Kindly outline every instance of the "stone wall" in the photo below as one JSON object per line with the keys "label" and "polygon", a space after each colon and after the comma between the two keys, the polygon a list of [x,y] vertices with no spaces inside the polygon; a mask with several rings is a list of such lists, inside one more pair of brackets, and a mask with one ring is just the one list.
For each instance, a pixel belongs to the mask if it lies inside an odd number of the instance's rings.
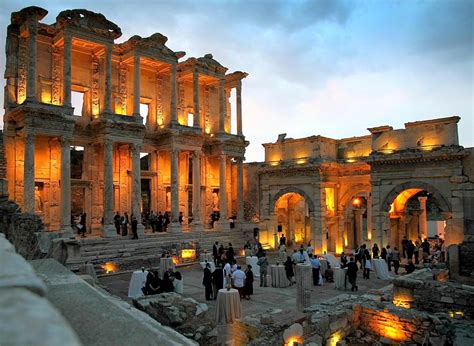
{"label": "stone wall", "polygon": [[474,318],[474,288],[454,282],[440,282],[433,279],[433,272],[428,269],[422,269],[408,275],[396,278],[393,282],[395,295],[393,299],[398,299],[396,293],[398,289],[403,288],[408,295],[411,295],[413,302],[411,307],[432,313],[440,312],[439,311],[456,313],[462,312],[462,314],[468,318]]}
{"label": "stone wall", "polygon": [[64,318],[51,304],[45,297],[47,290],[45,285],[36,275],[32,268],[23,257],[16,253],[12,244],[5,239],[4,235],[0,233],[0,345],[31,345],[36,344],[59,345],[80,345],[79,339]]}

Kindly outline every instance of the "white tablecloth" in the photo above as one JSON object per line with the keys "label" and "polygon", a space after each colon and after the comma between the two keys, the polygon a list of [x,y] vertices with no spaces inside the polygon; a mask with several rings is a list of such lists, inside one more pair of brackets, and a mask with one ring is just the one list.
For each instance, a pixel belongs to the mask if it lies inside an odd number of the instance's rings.
{"label": "white tablecloth", "polygon": [[160,258],[160,263],[159,274],[161,279],[162,279],[164,274],[170,267],[173,268],[174,271],[175,267],[175,266],[171,257],[166,257],[164,258]]}
{"label": "white tablecloth", "polygon": [[252,264],[252,270],[254,274],[255,277],[260,277],[260,267],[261,266],[257,265],[258,258],[255,256],[251,256],[253,257],[246,257],[246,265],[250,264],[251,266]]}
{"label": "white tablecloth", "polygon": [[343,290],[347,289],[347,269],[337,268],[334,269],[334,274],[335,288],[338,289],[343,289]]}
{"label": "white tablecloth", "polygon": [[228,292],[226,288],[222,288],[218,292],[216,304],[216,324],[222,324],[231,323],[240,318],[241,316],[241,307],[240,296],[238,290],[234,289],[230,289]]}
{"label": "white tablecloth", "polygon": [[[207,262],[208,264],[209,262],[210,266],[211,273],[214,272],[215,268],[215,266],[214,262],[210,261]],[[206,262],[204,262],[200,262],[200,265],[203,270],[204,270],[206,266]]]}
{"label": "white tablecloth", "polygon": [[329,253],[331,254],[327,254],[323,255],[323,256],[330,264],[332,268],[334,268],[340,265],[340,262],[333,254]]}
{"label": "white tablecloth", "polygon": [[382,280],[390,280],[391,278],[390,274],[389,273],[387,263],[382,259],[373,259],[372,262],[372,268],[375,272],[378,278]]}
{"label": "white tablecloth", "polygon": [[286,276],[285,267],[282,265],[270,265],[269,268],[271,277],[272,287],[287,287],[289,286],[289,282]]}
{"label": "white tablecloth", "polygon": [[128,293],[128,297],[136,299],[137,298],[143,296],[142,287],[144,287],[146,282],[147,274],[148,276],[148,271],[146,271],[142,272],[141,270],[138,271],[133,271],[131,279],[129,285]]}
{"label": "white tablecloth", "polygon": [[205,262],[207,260],[209,262],[213,262],[214,260],[212,253],[202,253],[200,256],[200,262]]}
{"label": "white tablecloth", "polygon": [[327,267],[328,269],[328,264],[327,260],[321,259],[319,260],[320,264],[320,272],[323,277],[324,277]]}

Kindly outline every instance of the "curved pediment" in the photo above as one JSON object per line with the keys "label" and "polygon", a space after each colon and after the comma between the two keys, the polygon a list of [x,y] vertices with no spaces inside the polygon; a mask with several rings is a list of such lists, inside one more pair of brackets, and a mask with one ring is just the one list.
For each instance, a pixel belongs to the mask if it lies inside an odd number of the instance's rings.
{"label": "curved pediment", "polygon": [[67,10],[60,12],[56,19],[55,28],[62,29],[68,26],[72,26],[80,28],[110,39],[114,39],[119,38],[122,34],[121,29],[114,23],[106,19],[104,15],[83,9],[75,9],[71,10]]}

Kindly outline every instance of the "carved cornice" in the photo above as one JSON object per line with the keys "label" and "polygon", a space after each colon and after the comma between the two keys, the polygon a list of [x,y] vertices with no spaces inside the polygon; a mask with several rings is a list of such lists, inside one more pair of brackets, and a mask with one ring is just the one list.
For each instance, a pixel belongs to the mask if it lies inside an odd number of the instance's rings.
{"label": "carved cornice", "polygon": [[133,35],[130,39],[123,43],[118,45],[122,52],[124,54],[130,51],[138,49],[147,50],[152,50],[175,61],[184,56],[186,52],[175,52],[168,48],[165,44],[169,38],[159,33],[156,33],[148,37],[144,38],[138,35]]}
{"label": "carved cornice", "polygon": [[367,163],[372,166],[383,165],[388,165],[409,164],[456,160],[461,159],[470,155],[470,152],[461,146],[450,146],[437,148],[430,151],[424,151],[416,149],[408,149],[390,154],[386,154],[378,152],[373,152],[366,160]]}

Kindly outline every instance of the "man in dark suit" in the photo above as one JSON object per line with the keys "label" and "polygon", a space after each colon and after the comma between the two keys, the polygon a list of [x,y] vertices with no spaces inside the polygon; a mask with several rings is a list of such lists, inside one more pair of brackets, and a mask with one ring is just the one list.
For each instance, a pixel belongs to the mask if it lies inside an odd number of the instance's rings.
{"label": "man in dark suit", "polygon": [[203,280],[202,282],[205,288],[205,296],[206,300],[212,300],[212,274],[210,268],[210,264],[206,262],[206,266],[204,270],[204,275]]}

